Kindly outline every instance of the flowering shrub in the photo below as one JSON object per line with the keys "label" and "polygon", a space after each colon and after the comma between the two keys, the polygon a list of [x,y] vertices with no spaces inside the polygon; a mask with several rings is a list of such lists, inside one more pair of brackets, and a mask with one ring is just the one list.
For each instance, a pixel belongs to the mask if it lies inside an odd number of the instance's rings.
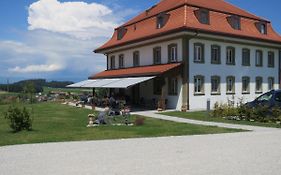
{"label": "flowering shrub", "polygon": [[212,117],[219,117],[224,118],[230,120],[237,120],[252,121],[256,121],[266,123],[271,122],[281,124],[281,111],[280,107],[272,107],[270,108],[267,106],[260,105],[260,106],[253,108],[252,108],[245,106],[241,100],[236,106],[228,104],[223,104],[215,103],[214,108],[214,109],[211,114]]}

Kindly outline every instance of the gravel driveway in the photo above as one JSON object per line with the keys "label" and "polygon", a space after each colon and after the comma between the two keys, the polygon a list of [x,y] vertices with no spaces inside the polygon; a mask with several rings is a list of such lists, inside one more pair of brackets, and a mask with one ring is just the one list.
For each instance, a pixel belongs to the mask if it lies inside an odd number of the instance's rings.
{"label": "gravel driveway", "polygon": [[3,147],[0,148],[0,174],[3,175],[158,175],[258,175],[281,175],[281,131],[277,130],[272,131],[236,133],[228,134],[174,137],[116,140],[80,142],[58,143],[23,145]]}

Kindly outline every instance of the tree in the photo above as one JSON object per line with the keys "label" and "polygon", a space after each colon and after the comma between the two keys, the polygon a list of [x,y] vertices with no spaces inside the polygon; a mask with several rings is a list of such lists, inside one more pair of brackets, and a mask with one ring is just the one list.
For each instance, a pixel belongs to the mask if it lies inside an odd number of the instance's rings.
{"label": "tree", "polygon": [[33,103],[34,101],[33,95],[34,95],[36,91],[35,88],[34,83],[32,82],[27,82],[24,87],[23,90],[26,95],[29,96],[30,100],[30,103]]}

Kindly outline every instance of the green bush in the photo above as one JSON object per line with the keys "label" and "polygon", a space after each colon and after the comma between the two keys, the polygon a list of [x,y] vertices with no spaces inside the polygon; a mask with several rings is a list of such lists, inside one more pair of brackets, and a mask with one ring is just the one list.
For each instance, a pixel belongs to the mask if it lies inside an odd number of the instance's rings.
{"label": "green bush", "polygon": [[215,103],[214,108],[214,109],[211,114],[212,117],[223,118],[233,120],[239,120],[254,121],[266,123],[270,122],[277,123],[281,124],[281,111],[280,107],[276,107],[270,108],[267,106],[260,105],[260,106],[253,108],[248,107],[244,105],[242,100],[240,100],[236,107],[230,104],[223,104]]}
{"label": "green bush", "polygon": [[216,103],[215,102],[214,109],[211,114],[212,117],[223,117],[223,118],[231,116],[237,116],[237,110],[233,105],[229,104],[223,104]]}
{"label": "green bush", "polygon": [[33,121],[30,112],[24,107],[21,109],[17,107],[11,106],[10,106],[6,112],[4,114],[5,119],[9,120],[9,125],[11,129],[15,132],[19,132],[20,131],[25,130],[29,131],[32,130],[32,123]]}

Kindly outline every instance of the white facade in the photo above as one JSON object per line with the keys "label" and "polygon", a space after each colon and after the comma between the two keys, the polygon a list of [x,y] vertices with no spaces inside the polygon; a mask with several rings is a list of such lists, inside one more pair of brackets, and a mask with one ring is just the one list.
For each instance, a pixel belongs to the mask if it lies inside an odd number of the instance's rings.
{"label": "white facade", "polygon": [[[190,53],[189,54],[190,67],[189,84],[189,95],[190,109],[195,110],[206,109],[208,98],[211,102],[211,106],[212,108],[215,102],[219,102],[226,103],[234,97],[236,104],[239,100],[239,98],[243,98],[244,102],[251,101],[260,95],[256,93],[256,77],[261,76],[263,79],[263,93],[268,91],[268,77],[274,77],[274,88],[278,89],[279,78],[278,74],[279,74],[278,68],[279,62],[279,53],[278,49],[272,49],[268,47],[260,47],[248,45],[238,44],[229,43],[198,39],[191,39],[189,46]],[[202,64],[193,62],[194,54],[194,43],[203,43],[205,48],[204,50],[205,62]],[[194,76],[199,75],[203,75],[205,79],[204,88],[205,88],[204,95],[194,95]],[[211,45],[219,45],[221,48],[221,64],[211,64]],[[219,76],[221,81],[220,86],[220,95],[211,95],[211,76]],[[235,48],[235,53],[236,65],[226,65],[226,47],[230,46]],[[226,90],[226,76],[235,76],[235,95],[227,95]],[[250,94],[242,94],[242,76],[246,76],[250,77]],[[245,48],[250,49],[250,66],[242,66],[242,49]],[[256,67],[255,57],[257,49],[263,51],[263,67]],[[275,68],[268,68],[268,52],[270,51],[274,52],[275,58]]]}
{"label": "white facade", "polygon": [[[161,63],[163,64],[167,64],[168,62],[168,45],[173,44],[177,44],[178,54],[178,61],[182,61],[182,40],[180,39],[176,39],[174,40],[168,41],[155,44],[148,45],[131,49],[126,50],[118,52],[110,53],[108,56],[109,59],[113,56],[115,56],[115,68],[118,68],[119,66],[119,62],[118,64],[119,59],[119,55],[123,54],[124,56],[124,64],[125,68],[132,67],[133,67],[133,54],[135,51],[139,51],[140,57],[140,66],[154,65],[153,64],[153,48],[157,47],[161,47]],[[110,62],[110,60],[108,63],[109,68],[111,67]]]}
{"label": "white facade", "polygon": [[[233,38],[233,43],[228,37],[225,42],[209,39],[202,39],[196,37],[190,40],[189,41],[189,48],[183,48],[182,43],[182,39],[180,38],[137,47],[130,48],[108,54],[108,67],[111,68],[110,61],[111,56],[115,56],[115,68],[119,70],[119,55],[124,55],[124,68],[133,67],[133,54],[135,51],[139,51],[140,59],[140,66],[148,66],[153,65],[153,48],[157,47],[161,47],[161,64],[168,64],[168,46],[171,44],[177,44],[178,58],[179,62],[183,61],[183,49],[190,52],[188,53],[189,67],[189,104],[190,110],[206,110],[207,106],[207,101],[211,100],[211,107],[213,107],[216,102],[222,103],[226,103],[234,98],[236,104],[242,98],[246,102],[254,100],[257,97],[261,95],[261,93],[256,93],[256,77],[263,77],[263,82],[262,87],[263,93],[268,91],[268,77],[274,77],[274,88],[279,89],[279,50],[274,47],[269,46],[268,43],[263,46],[257,46],[263,43],[254,44],[256,43],[237,44],[239,40]],[[182,100],[182,80],[181,76],[178,76],[178,95],[168,95],[168,78],[165,79],[164,93],[168,101],[167,108],[181,110],[183,101]],[[153,80],[140,84],[140,97],[145,99],[146,102],[150,102],[154,99],[158,100],[161,95],[154,95],[153,88]],[[204,44],[204,63],[194,63],[194,43],[200,43]],[[194,92],[194,76],[198,75],[203,76],[204,78],[204,95],[196,95]],[[216,45],[220,46],[220,52],[221,64],[211,64],[211,45]],[[212,95],[211,90],[211,76],[220,76],[220,94]],[[235,65],[226,65],[226,47],[235,47]],[[226,94],[226,77],[231,76],[235,77],[235,93],[230,95]],[[250,50],[250,66],[242,66],[242,49],[246,48]],[[242,94],[242,77],[246,76],[250,78],[250,86],[248,94]],[[256,50],[261,50],[263,54],[263,67],[256,67]],[[274,52],[275,58],[274,68],[268,67],[268,52]],[[131,92],[130,88],[127,92]]]}

